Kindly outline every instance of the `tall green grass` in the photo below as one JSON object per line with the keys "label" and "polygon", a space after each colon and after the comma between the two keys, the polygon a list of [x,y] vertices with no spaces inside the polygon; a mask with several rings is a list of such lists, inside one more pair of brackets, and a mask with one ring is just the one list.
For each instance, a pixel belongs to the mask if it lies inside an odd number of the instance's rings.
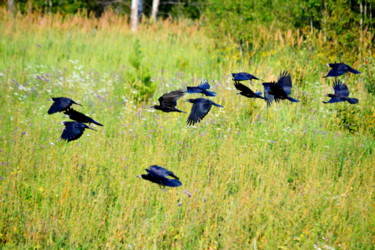
{"label": "tall green grass", "polygon": [[[330,81],[320,79],[328,69],[323,66],[322,58],[302,46],[280,45],[279,49],[265,50],[260,44],[253,58],[238,57],[234,46],[227,51],[214,49],[213,42],[199,25],[187,22],[177,23],[161,22],[153,25],[145,23],[135,35],[131,33],[124,19],[109,14],[98,20],[81,17],[40,16],[33,15],[13,17],[2,15],[0,25],[0,82],[1,86],[0,143],[0,240],[2,248],[127,248],[131,249],[148,248],[248,248],[275,249],[316,248],[371,249],[374,243],[374,149],[373,110],[374,98],[365,87],[374,67],[363,62],[355,62],[355,66],[364,73],[358,76],[343,76],[354,96],[360,99],[358,106],[349,104],[323,105],[324,94],[331,92]],[[221,109],[214,107],[202,122],[193,127],[185,126],[187,115],[155,112],[149,108],[162,93],[198,83],[206,77],[218,95],[212,100],[225,106]],[[267,81],[275,80],[282,69],[292,72],[294,84],[292,96],[300,99],[301,103],[277,103],[268,108],[262,100],[249,100],[237,95],[228,74],[238,71],[249,71]],[[104,124],[95,131],[88,131],[77,141],[69,143],[58,140],[64,126],[59,123],[67,119],[61,114],[47,115],[51,96],[67,96],[84,105],[76,108]],[[163,190],[153,184],[135,177],[151,164],[158,164],[173,171],[182,181],[183,187]],[[150,98],[140,99],[147,76],[151,78],[146,91]],[[188,113],[191,105],[180,100],[177,106]],[[257,82],[251,88],[261,90],[261,84]]]}

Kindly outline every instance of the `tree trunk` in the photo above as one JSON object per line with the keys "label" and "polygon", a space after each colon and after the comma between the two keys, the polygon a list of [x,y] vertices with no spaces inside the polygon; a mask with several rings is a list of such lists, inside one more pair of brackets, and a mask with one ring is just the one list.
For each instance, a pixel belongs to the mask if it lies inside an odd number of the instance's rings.
{"label": "tree trunk", "polygon": [[138,23],[138,0],[132,0],[131,9],[131,28],[132,32],[136,32],[137,31]]}
{"label": "tree trunk", "polygon": [[7,0],[7,4],[8,10],[12,13],[14,13],[14,0]]}
{"label": "tree trunk", "polygon": [[152,9],[151,19],[155,21],[157,20],[157,16],[159,4],[159,0],[153,0]]}

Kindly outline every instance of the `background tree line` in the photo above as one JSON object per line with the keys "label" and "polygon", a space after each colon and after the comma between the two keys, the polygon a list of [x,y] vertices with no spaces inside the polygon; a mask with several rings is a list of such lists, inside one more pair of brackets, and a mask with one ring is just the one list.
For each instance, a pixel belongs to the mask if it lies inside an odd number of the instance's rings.
{"label": "background tree line", "polygon": [[[158,0],[158,18],[163,19],[167,18],[174,19],[186,18],[191,19],[201,19],[203,24],[208,27],[211,36],[220,40],[218,47],[226,44],[221,41],[229,39],[237,43],[242,51],[251,51],[253,39],[257,39],[258,27],[268,27],[270,31],[277,30],[300,30],[305,37],[321,32],[323,41],[327,44],[334,44],[336,51],[352,50],[355,54],[365,48],[372,54],[372,47],[374,41],[375,13],[375,0],[292,0],[288,1],[280,0]],[[27,13],[33,12],[71,14],[80,13],[88,14],[99,18],[107,10],[111,10],[116,14],[130,16],[132,9],[132,3],[139,1],[138,17],[150,17],[154,0],[69,0],[65,1],[57,0],[0,0],[0,4],[14,12]]]}
{"label": "background tree line", "polygon": [[[22,13],[31,12],[49,13],[74,14],[80,12],[84,12],[92,14],[99,18],[106,10],[113,10],[116,14],[125,15],[130,15],[132,0],[51,0],[0,0],[0,5],[6,6]],[[205,1],[199,0],[159,0],[158,11],[159,18],[178,18],[182,17],[195,19],[199,18],[205,5]],[[150,16],[152,11],[153,0],[139,0],[142,5],[142,14],[145,16]]]}

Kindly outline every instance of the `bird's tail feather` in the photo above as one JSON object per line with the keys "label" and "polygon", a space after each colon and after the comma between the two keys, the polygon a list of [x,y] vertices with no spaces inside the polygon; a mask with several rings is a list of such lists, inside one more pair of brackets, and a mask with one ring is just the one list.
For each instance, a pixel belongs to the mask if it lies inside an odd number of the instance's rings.
{"label": "bird's tail feather", "polygon": [[349,71],[352,73],[357,74],[359,74],[362,73],[352,68],[349,68]]}
{"label": "bird's tail feather", "polygon": [[291,97],[288,97],[288,100],[292,102],[300,102],[300,101]]}
{"label": "bird's tail feather", "polygon": [[266,98],[261,96],[262,94],[262,92],[258,91],[259,92],[255,92],[256,97],[259,98],[266,100]]}
{"label": "bird's tail feather", "polygon": [[347,101],[351,104],[356,104],[360,101],[358,99],[354,98],[348,98]]}
{"label": "bird's tail feather", "polygon": [[212,102],[213,105],[219,107],[223,108],[223,106],[219,104],[213,103]]}
{"label": "bird's tail feather", "polygon": [[207,96],[216,96],[216,93],[211,91],[205,90],[203,90],[203,94],[205,94]]}
{"label": "bird's tail feather", "polygon": [[93,120],[92,123],[93,123],[99,126],[104,126],[102,124]]}

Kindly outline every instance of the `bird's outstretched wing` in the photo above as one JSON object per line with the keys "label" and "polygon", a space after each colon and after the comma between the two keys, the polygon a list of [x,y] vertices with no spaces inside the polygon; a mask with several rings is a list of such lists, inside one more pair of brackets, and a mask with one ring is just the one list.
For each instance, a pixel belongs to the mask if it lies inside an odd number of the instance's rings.
{"label": "bird's outstretched wing", "polygon": [[336,95],[340,97],[348,97],[349,95],[349,91],[347,86],[339,80],[336,80],[334,83],[334,87],[333,87],[335,92],[335,96]]}
{"label": "bird's outstretched wing", "polygon": [[201,81],[200,85],[197,86],[199,87],[206,90],[211,88],[210,87],[210,86],[207,80],[206,79],[202,81]]}
{"label": "bird's outstretched wing", "polygon": [[61,112],[65,110],[72,104],[72,100],[68,99],[69,98],[58,97],[56,98],[52,98],[53,102],[54,101],[49,110],[48,109],[48,114],[53,114],[59,112]]}
{"label": "bird's outstretched wing", "polygon": [[190,87],[188,86],[186,91],[184,92],[189,93],[201,93],[207,96],[216,96],[216,93],[212,91],[208,91],[208,90],[210,87],[207,80],[203,80],[200,85],[192,87]]}
{"label": "bird's outstretched wing", "polygon": [[77,122],[64,122],[65,128],[61,136],[61,139],[69,141],[72,141],[77,139],[81,137],[85,129],[85,125],[81,123]]}
{"label": "bird's outstretched wing", "polygon": [[237,73],[232,73],[233,80],[236,81],[253,80],[251,79],[259,80],[258,78],[251,74],[244,72],[241,72]]}
{"label": "bird's outstretched wing", "polygon": [[278,85],[280,85],[286,94],[287,95],[289,96],[291,93],[292,85],[291,74],[286,71],[282,71],[280,74],[278,81]]}
{"label": "bird's outstretched wing", "polygon": [[212,106],[212,102],[210,100],[202,99],[198,101],[194,102],[187,120],[187,124],[189,125],[193,125],[199,122],[207,115],[210,110]]}
{"label": "bird's outstretched wing", "polygon": [[333,63],[328,65],[333,69],[330,70],[326,76],[327,77],[336,77],[340,76],[344,74],[349,70],[347,65],[343,63]]}
{"label": "bird's outstretched wing", "polygon": [[238,82],[235,82],[234,85],[236,89],[244,93],[252,95],[255,95],[255,93],[248,87]]}
{"label": "bird's outstretched wing", "polygon": [[180,89],[180,90],[173,91],[165,94],[161,96],[158,100],[160,104],[160,106],[175,107],[177,104],[177,100],[183,96],[184,95],[184,91]]}
{"label": "bird's outstretched wing", "polygon": [[169,176],[176,179],[179,179],[173,172],[166,169],[160,166],[156,165],[151,165],[153,166],[150,166],[149,174],[154,174],[158,176],[167,177]]}

